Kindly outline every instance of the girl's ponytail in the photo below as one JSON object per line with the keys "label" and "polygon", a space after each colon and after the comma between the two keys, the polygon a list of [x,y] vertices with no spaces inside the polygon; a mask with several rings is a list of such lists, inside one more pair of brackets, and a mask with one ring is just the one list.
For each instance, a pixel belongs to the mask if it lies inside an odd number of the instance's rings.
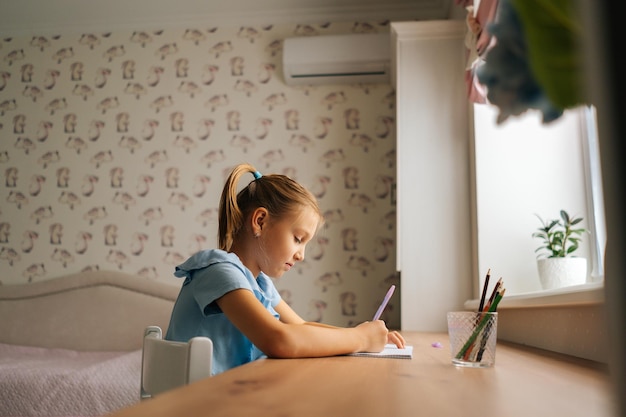
{"label": "girl's ponytail", "polygon": [[229,251],[232,245],[234,236],[239,232],[243,225],[244,219],[244,214],[240,208],[237,201],[237,185],[242,175],[246,173],[252,173],[256,176],[257,171],[251,164],[240,164],[233,169],[226,181],[221,195],[219,207],[218,219],[218,245],[221,250]]}

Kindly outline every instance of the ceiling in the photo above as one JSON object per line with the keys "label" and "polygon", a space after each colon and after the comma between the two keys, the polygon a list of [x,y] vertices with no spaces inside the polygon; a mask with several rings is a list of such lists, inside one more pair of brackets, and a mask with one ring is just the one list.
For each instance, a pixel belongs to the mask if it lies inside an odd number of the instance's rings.
{"label": "ceiling", "polygon": [[102,1],[88,0],[0,0],[0,36],[5,37],[54,33],[108,31],[119,29],[141,29],[153,27],[164,28],[183,24],[228,25],[278,24],[291,22],[308,23],[351,20],[384,21],[448,19],[455,10],[454,0],[106,0]]}

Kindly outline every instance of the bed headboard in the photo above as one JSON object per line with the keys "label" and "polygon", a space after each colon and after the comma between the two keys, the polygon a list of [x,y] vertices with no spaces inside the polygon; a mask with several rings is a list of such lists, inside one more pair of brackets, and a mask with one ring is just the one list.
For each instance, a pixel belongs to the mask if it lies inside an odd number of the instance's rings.
{"label": "bed headboard", "polygon": [[149,325],[157,325],[166,331],[173,306],[180,288],[140,276],[114,271],[88,271],[30,284],[10,285],[0,285],[0,343],[51,348],[61,348],[85,351],[127,351],[141,348],[144,328]]}

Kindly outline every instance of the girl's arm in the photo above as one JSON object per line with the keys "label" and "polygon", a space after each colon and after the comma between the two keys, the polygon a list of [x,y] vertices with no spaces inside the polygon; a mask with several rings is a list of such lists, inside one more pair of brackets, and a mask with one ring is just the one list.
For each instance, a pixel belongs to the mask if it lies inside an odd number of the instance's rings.
{"label": "girl's arm", "polygon": [[[317,322],[306,322],[283,300],[274,308],[280,315],[280,321],[287,323],[303,324],[336,329],[341,329],[339,327]],[[399,348],[405,348],[405,341],[402,335],[396,331],[389,331],[387,339],[387,343],[395,344]]]}
{"label": "girl's arm", "polygon": [[239,289],[230,292],[218,299],[217,303],[229,320],[261,350],[270,357],[281,358],[314,357],[331,356],[363,351],[377,352],[382,350],[388,339],[388,331],[383,321],[366,322],[352,328],[346,328],[334,327],[320,324],[310,325],[301,318],[282,300],[277,307],[277,311],[281,316],[281,320],[276,320],[274,316],[268,312],[249,290]]}
{"label": "girl's arm", "polygon": [[279,313],[281,322],[289,324],[304,324],[323,327],[332,328],[336,328],[338,327],[316,322],[308,322],[303,319],[282,299],[279,304],[274,309]]}

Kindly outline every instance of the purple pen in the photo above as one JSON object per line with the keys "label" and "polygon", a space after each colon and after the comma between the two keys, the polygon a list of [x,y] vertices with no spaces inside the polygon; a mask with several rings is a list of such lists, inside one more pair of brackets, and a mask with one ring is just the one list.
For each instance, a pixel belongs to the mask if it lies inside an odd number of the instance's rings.
{"label": "purple pen", "polygon": [[381,304],[376,312],[372,321],[379,320],[386,306],[390,300],[393,294],[395,289],[395,285],[391,285]]}

